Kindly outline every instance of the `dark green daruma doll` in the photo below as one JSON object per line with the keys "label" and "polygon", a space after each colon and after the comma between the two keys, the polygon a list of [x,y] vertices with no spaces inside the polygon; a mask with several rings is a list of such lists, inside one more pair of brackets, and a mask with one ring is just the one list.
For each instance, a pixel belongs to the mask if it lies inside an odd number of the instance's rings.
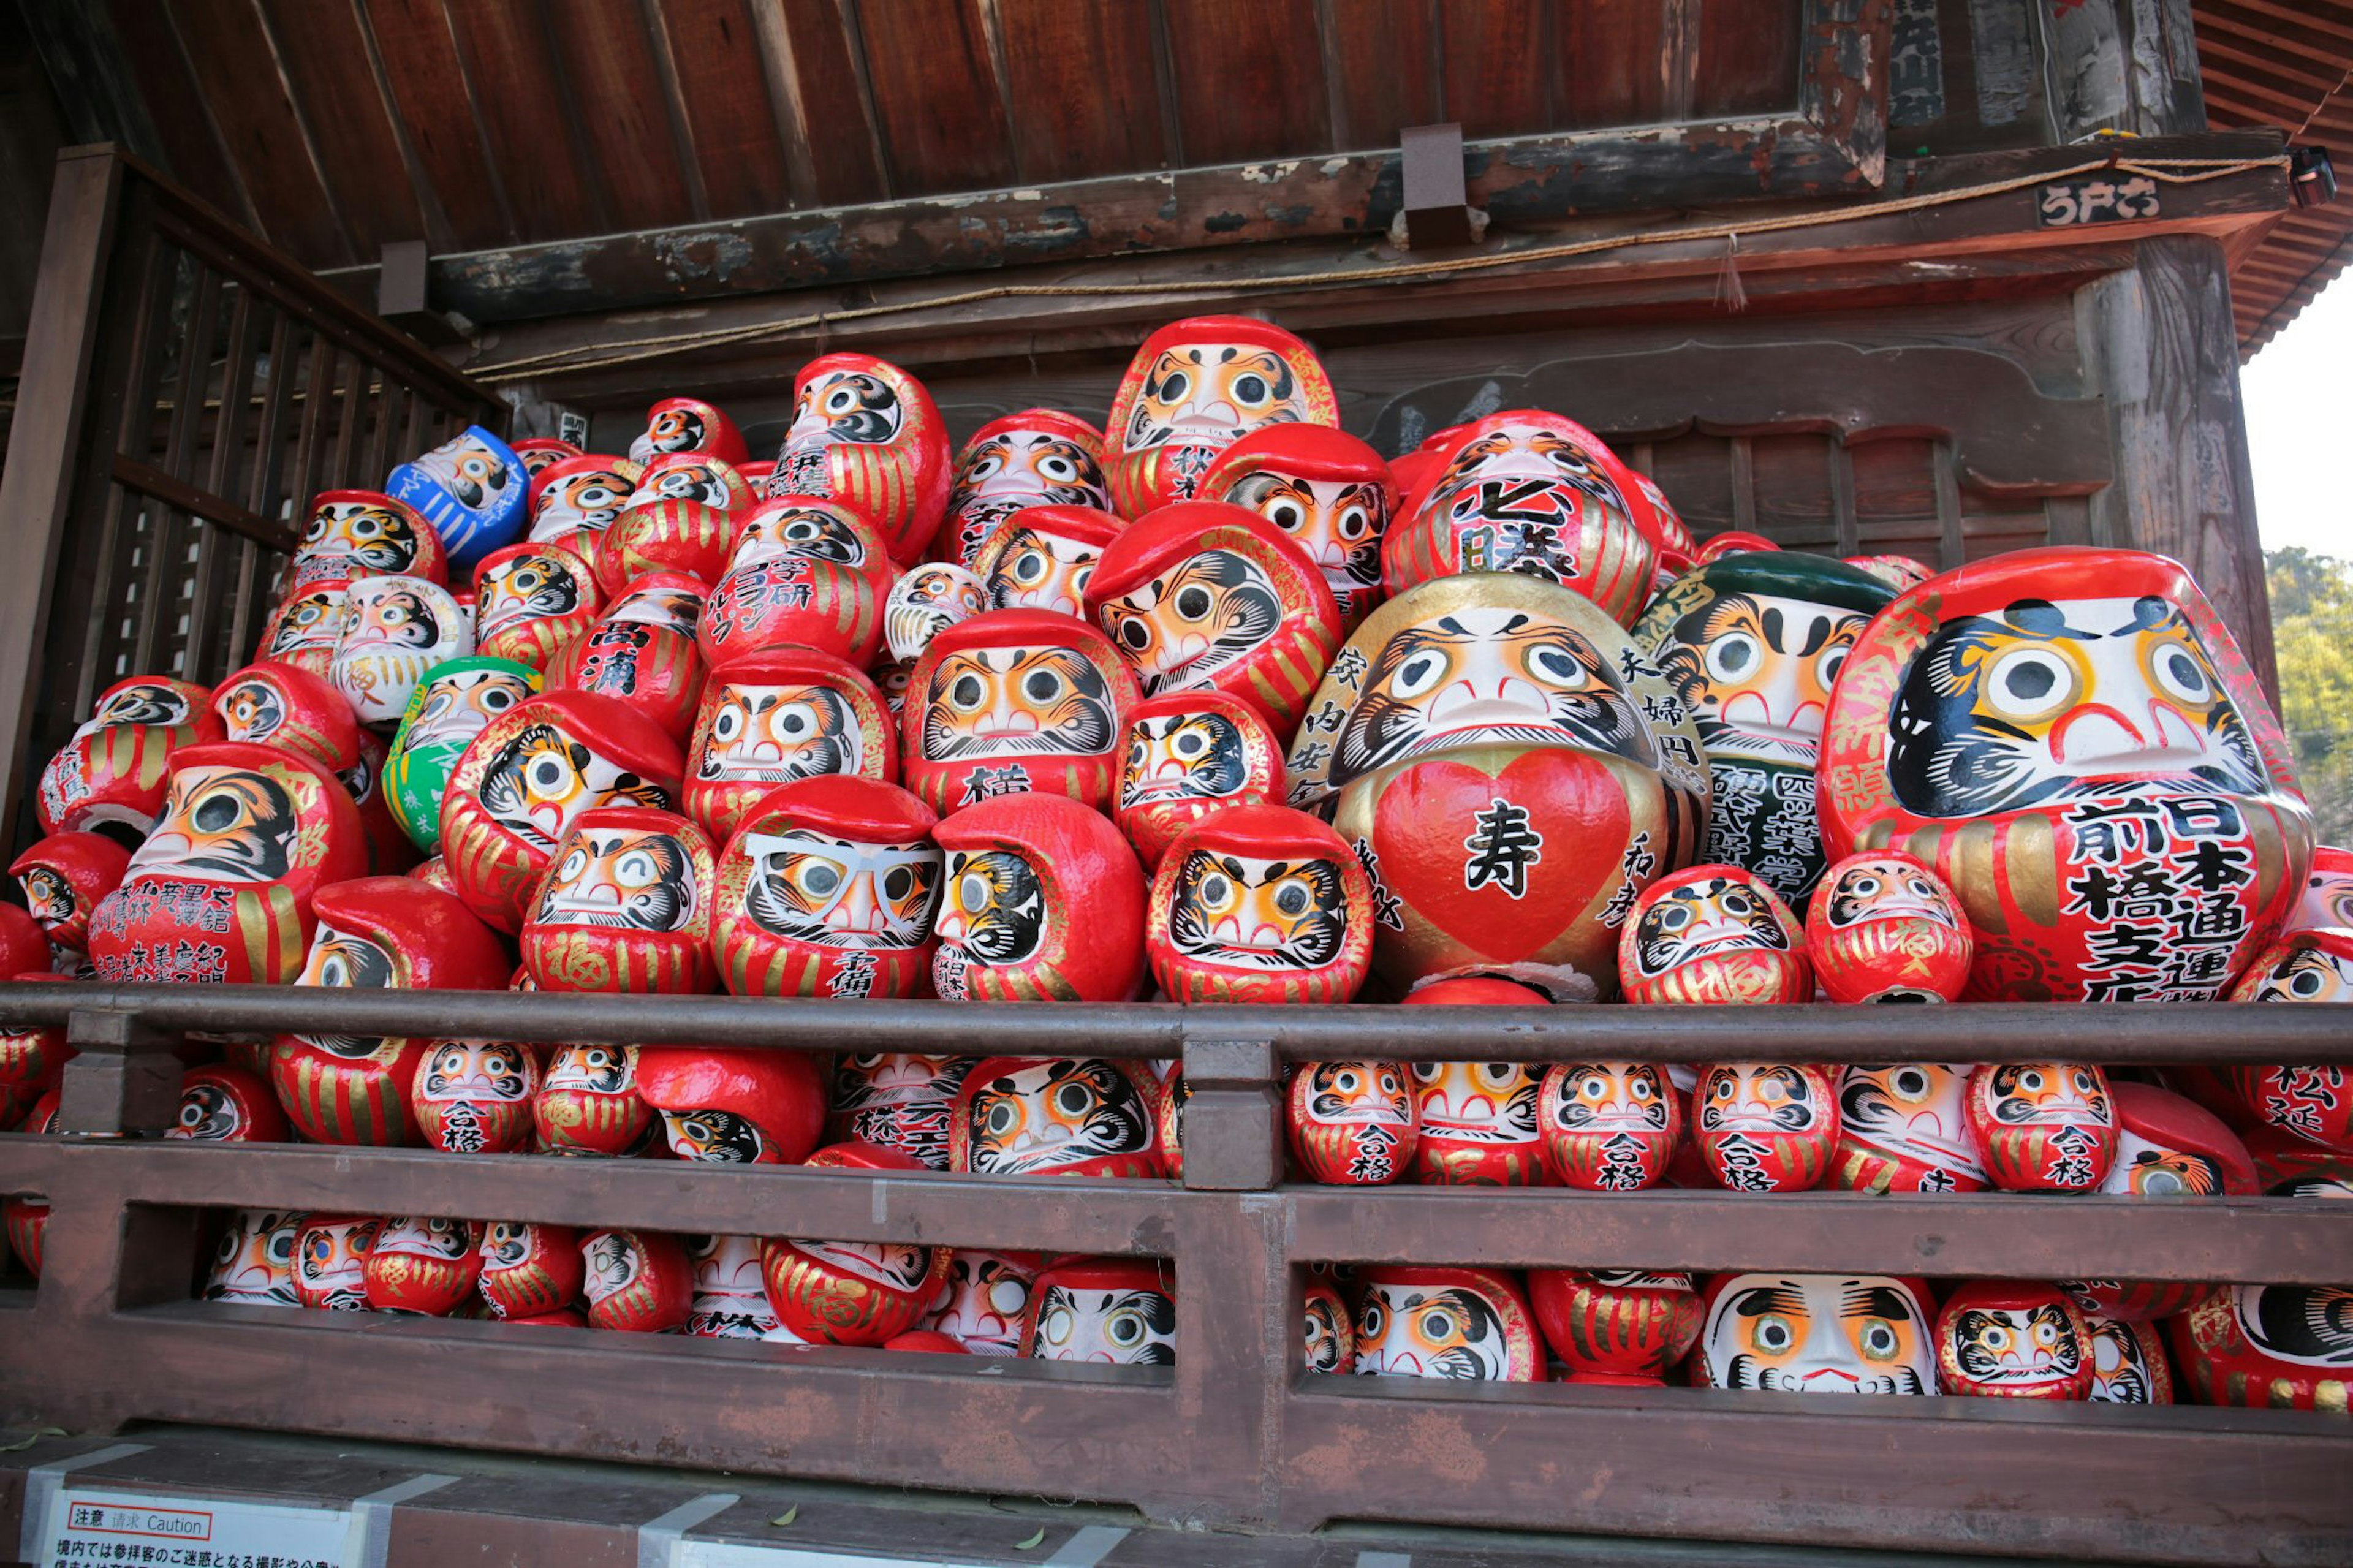
{"label": "dark green daruma doll", "polygon": [[1861,631],[1895,595],[1889,584],[1835,559],[1794,551],[1733,553],[1699,567],[1672,583],[1649,605],[1632,634],[1688,707],[1706,754],[1715,791],[1704,860],[1733,864],[1752,872],[1801,913],[1826,865],[1815,806],[1815,768],[1833,681]]}
{"label": "dark green daruma doll", "polygon": [[469,743],[489,722],[542,690],[542,675],[519,660],[476,655],[445,661],[429,669],[417,684],[393,740],[384,772],[386,798],[394,816],[412,841],[428,855],[438,851],[440,803],[449,778]]}

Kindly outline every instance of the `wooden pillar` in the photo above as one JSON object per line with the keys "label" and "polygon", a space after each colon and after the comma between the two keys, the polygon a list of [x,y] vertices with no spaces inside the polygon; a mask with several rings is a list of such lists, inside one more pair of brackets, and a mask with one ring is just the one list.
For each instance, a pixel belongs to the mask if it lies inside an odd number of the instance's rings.
{"label": "wooden pillar", "polygon": [[2116,482],[2092,499],[2092,536],[2105,542],[2158,552],[2183,562],[2204,588],[2275,701],[2276,674],[2238,373],[2237,346],[2224,251],[2211,237],[2183,236],[2144,240],[2136,247],[2137,266],[2102,279],[2082,294],[2083,336],[2091,370],[2107,402],[2116,468]]}
{"label": "wooden pillar", "polygon": [[2044,0],[2050,101],[2061,142],[2074,142],[2102,129],[2117,129],[2143,136],[2195,133],[2208,129],[2189,0]]}

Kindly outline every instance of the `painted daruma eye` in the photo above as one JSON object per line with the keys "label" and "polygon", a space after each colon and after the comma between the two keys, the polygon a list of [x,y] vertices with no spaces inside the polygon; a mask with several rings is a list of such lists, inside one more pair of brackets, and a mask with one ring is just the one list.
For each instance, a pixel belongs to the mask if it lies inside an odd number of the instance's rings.
{"label": "painted daruma eye", "polygon": [[1753,1331],[1754,1341],[1759,1350],[1773,1354],[1782,1353],[1791,1348],[1795,1342],[1794,1329],[1788,1320],[1777,1314],[1768,1313],[1757,1318]]}
{"label": "painted daruma eye", "polygon": [[1392,684],[1395,695],[1404,700],[1417,698],[1433,689],[1448,667],[1444,658],[1433,653],[1410,658],[1398,667]]}
{"label": "painted daruma eye", "polygon": [[1986,681],[1987,702],[1999,715],[2022,721],[2035,721],[2052,716],[2073,698],[2076,684],[2072,668],[2059,655],[2042,647],[2029,647],[2010,652],[1997,660]]}
{"label": "painted daruma eye", "polygon": [[2179,644],[2160,645],[2150,662],[2158,687],[2168,694],[2185,701],[2202,704],[2213,697],[2211,685],[2200,663],[2188,648]]}
{"label": "painted daruma eye", "polygon": [[1721,637],[1709,645],[1704,655],[1704,662],[1708,674],[1716,680],[1734,681],[1747,678],[1754,673],[1760,660],[1759,645],[1755,637],[1746,633],[1733,633]]}
{"label": "painted daruma eye", "polygon": [[1900,1339],[1894,1326],[1883,1320],[1873,1319],[1866,1321],[1860,1338],[1861,1346],[1865,1356],[1873,1361],[1883,1362],[1894,1359],[1900,1347]]}

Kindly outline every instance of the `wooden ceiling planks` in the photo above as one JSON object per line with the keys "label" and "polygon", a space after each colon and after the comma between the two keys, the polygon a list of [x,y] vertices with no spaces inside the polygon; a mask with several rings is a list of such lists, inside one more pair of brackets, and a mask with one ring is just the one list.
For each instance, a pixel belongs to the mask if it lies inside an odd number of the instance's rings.
{"label": "wooden ceiling planks", "polygon": [[664,0],[653,16],[663,36],[693,157],[712,212],[729,216],[781,210],[794,205],[793,181],[782,144],[750,0]]}
{"label": "wooden ceiling planks", "polygon": [[1104,5],[1101,0],[989,0],[1005,64],[1004,79],[1016,165],[1021,181],[1043,183],[1078,179],[1106,169],[1149,170],[1171,162],[1160,115],[1145,109],[1158,102],[1152,10],[1144,4]]}
{"label": "wooden ceiling planks", "polygon": [[376,256],[386,243],[424,239],[480,245],[489,237],[461,241],[453,229],[428,237],[418,179],[403,151],[388,109],[373,78],[367,41],[355,11],[339,0],[262,0],[256,12],[280,60],[296,109],[310,132],[323,182],[333,191],[368,193],[368,198],[342,204],[355,250],[363,258]]}
{"label": "wooden ceiling planks", "polygon": [[1215,164],[1332,152],[1316,9],[1308,0],[1162,0],[1185,158],[1189,164]]}
{"label": "wooden ceiling planks", "polygon": [[1335,141],[1343,151],[1398,146],[1401,130],[1446,121],[1441,29],[1432,0],[1330,0],[1322,22],[1337,80]]}
{"label": "wooden ceiling planks", "polygon": [[1772,111],[1788,104],[1788,84],[1796,79],[1802,30],[1800,0],[1751,0],[1736,5],[1709,5],[1689,0],[1694,44],[1691,75],[1694,103],[1708,104],[1707,113],[1734,116]]}
{"label": "wooden ceiling planks", "polygon": [[[1442,0],[1440,28],[1443,40],[1444,92],[1450,119],[1461,123],[1465,138],[1481,139],[1554,127],[1555,73],[1544,64],[1553,58],[1554,7],[1543,0]],[[1597,68],[1610,68],[1596,59]]]}
{"label": "wooden ceiling planks", "polygon": [[[159,153],[170,158],[173,171],[187,187],[217,209],[267,237],[276,237],[262,219],[225,143],[172,26],[159,21],[152,0],[111,0],[111,31],[155,129]],[[305,257],[315,267],[325,262]]]}
{"label": "wooden ceiling planks", "polygon": [[[664,80],[652,66],[646,13],[638,0],[565,0],[547,11],[554,51],[586,140],[576,146],[588,159],[592,181],[607,196],[614,226],[625,230],[672,226],[694,220],[695,215],[665,100]],[[532,155],[547,156],[561,153],[561,142],[543,142]]]}
{"label": "wooden ceiling planks", "polygon": [[1683,6],[1651,0],[1591,0],[1561,7],[1558,24],[1558,129],[1581,130],[1644,123],[1668,118],[1673,102],[1683,97],[1691,73],[1674,40],[1682,32]]}
{"label": "wooden ceiling planks", "polygon": [[921,195],[1002,187],[1016,182],[1013,151],[996,60],[978,0],[883,0],[879,4],[852,4],[850,10],[892,186],[897,195]]}

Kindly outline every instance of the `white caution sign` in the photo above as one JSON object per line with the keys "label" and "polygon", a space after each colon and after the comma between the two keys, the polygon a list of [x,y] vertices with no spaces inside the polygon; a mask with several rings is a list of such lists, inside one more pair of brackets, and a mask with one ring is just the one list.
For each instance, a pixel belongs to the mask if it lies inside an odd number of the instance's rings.
{"label": "white caution sign", "polygon": [[351,1508],[329,1509],[196,1497],[153,1495],[90,1487],[67,1487],[55,1494],[37,1560],[41,1568],[89,1568],[103,1564],[139,1564],[153,1568],[361,1568],[361,1531]]}

